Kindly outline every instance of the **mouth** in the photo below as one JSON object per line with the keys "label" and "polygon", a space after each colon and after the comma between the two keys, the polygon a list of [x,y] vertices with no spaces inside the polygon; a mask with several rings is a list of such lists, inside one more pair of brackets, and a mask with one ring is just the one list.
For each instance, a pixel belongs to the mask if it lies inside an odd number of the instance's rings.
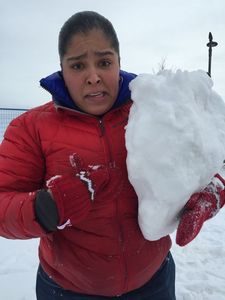
{"label": "mouth", "polygon": [[85,97],[90,98],[88,97],[93,98],[100,98],[104,97],[106,93],[104,92],[96,92],[94,93],[90,93],[85,96]]}
{"label": "mouth", "polygon": [[107,93],[103,91],[99,91],[97,92],[89,93],[85,95],[85,99],[88,101],[93,103],[94,104],[98,104],[96,103],[102,104],[100,103],[105,103],[106,99]]}

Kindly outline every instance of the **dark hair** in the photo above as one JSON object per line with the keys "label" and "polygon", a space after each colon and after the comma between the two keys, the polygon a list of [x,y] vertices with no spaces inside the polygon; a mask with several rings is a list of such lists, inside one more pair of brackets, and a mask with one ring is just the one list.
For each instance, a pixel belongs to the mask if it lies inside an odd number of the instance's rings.
{"label": "dark hair", "polygon": [[105,35],[111,42],[112,48],[117,52],[119,57],[119,42],[114,28],[111,22],[103,16],[93,11],[82,11],[84,12],[79,12],[71,16],[64,24],[61,29],[59,34],[58,47],[59,55],[61,61],[67,50],[69,44],[74,35],[81,33],[86,34],[93,29],[98,29],[102,31]]}

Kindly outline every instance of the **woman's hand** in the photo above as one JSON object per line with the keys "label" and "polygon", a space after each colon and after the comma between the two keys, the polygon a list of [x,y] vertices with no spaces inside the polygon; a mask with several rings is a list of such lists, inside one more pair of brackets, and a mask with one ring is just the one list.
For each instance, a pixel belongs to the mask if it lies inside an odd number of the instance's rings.
{"label": "woman's hand", "polygon": [[[37,193],[35,204],[35,211],[37,220],[47,232],[51,232],[63,229],[67,226],[72,226],[84,220],[91,210],[92,204],[98,196],[100,190],[102,190],[108,179],[108,174],[106,168],[102,166],[97,166],[85,169],[84,167],[79,165],[76,160],[76,173],[74,175],[57,175],[49,179],[46,184],[48,190],[42,190]],[[75,166],[75,155],[71,163],[74,168]]]}
{"label": "woman's hand", "polygon": [[205,221],[215,216],[225,203],[225,182],[224,178],[217,173],[208,186],[203,190],[199,192],[192,195],[189,200],[185,206],[181,216],[177,231],[176,238],[176,243],[181,246],[185,246],[190,242],[197,236],[201,229]]}

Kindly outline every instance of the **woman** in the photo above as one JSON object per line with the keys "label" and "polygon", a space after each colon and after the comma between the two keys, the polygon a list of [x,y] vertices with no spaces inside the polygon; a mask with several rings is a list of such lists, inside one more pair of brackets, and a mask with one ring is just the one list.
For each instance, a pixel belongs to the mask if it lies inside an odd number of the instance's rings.
{"label": "woman", "polygon": [[40,263],[37,275],[36,291],[38,300],[71,299],[139,299],[170,300],[175,299],[175,267],[170,251],[171,241],[168,235],[157,241],[149,241],[145,240],[138,226],[137,209],[137,196],[128,180],[126,165],[125,132],[131,102],[128,84],[136,75],[120,71],[119,43],[112,24],[102,16],[94,12],[81,12],[72,16],[63,26],[59,35],[59,51],[61,66],[61,71],[53,74],[41,80],[41,85],[53,95],[53,101],[29,111],[11,122],[5,134],[5,138],[0,149],[0,234],[6,238],[21,239],[40,237],[39,257]]}

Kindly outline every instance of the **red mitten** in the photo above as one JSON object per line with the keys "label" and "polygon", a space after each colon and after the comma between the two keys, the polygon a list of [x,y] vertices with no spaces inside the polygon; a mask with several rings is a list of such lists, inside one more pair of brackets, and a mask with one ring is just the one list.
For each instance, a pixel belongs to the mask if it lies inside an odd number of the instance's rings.
{"label": "red mitten", "polygon": [[181,246],[185,246],[195,238],[198,234],[202,227],[204,222],[209,219],[216,215],[225,202],[225,191],[224,189],[225,185],[225,181],[221,175],[217,174],[215,176],[208,186],[203,190],[192,195],[189,200],[185,206],[181,216],[176,235],[176,243]]}
{"label": "red mitten", "polygon": [[101,166],[94,168],[90,168],[87,170],[81,169],[75,176],[67,175],[66,176],[62,175],[56,176],[50,179],[46,184],[50,193],[52,197],[56,203],[58,211],[59,217],[59,224],[58,229],[63,229],[67,226],[71,226],[76,224],[83,220],[88,214],[91,208],[93,202],[99,194],[99,190],[103,188],[107,180],[107,172],[105,168]]}

